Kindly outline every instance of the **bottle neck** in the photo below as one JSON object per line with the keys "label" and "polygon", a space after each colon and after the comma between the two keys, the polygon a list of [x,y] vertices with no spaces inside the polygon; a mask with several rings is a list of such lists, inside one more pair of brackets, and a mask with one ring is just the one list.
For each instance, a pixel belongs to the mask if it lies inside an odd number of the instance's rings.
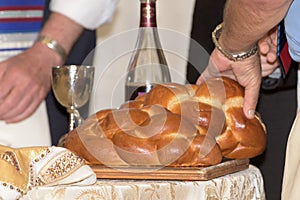
{"label": "bottle neck", "polygon": [[140,16],[140,27],[157,27],[156,20],[156,2],[152,0],[147,0],[145,1],[141,1]]}

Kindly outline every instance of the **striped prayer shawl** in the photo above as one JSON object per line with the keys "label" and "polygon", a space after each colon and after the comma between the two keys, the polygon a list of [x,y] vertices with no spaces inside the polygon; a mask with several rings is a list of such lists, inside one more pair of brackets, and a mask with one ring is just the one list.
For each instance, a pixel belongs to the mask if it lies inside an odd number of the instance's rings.
{"label": "striped prayer shawl", "polygon": [[43,12],[44,8],[45,0],[0,0],[0,61],[6,59],[19,53],[30,47],[33,43],[37,36],[37,35],[41,28],[42,24]]}

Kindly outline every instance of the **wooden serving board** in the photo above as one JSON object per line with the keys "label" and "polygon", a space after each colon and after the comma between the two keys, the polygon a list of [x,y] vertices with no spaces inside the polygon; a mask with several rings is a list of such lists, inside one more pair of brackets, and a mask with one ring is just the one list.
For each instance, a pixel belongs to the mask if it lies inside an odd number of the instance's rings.
{"label": "wooden serving board", "polygon": [[111,168],[103,165],[92,165],[91,167],[96,174],[97,178],[102,179],[132,179],[155,180],[204,180],[202,181],[208,180],[222,176],[249,168],[249,159],[242,159],[240,160],[232,160],[224,161],[217,165],[206,167],[165,167],[161,168],[157,167],[137,167],[133,166],[129,167],[115,167]]}

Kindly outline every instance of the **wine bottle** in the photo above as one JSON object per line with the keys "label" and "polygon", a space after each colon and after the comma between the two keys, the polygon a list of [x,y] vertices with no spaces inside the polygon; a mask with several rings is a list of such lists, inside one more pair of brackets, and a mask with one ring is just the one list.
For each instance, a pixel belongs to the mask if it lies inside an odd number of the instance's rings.
{"label": "wine bottle", "polygon": [[125,100],[132,100],[141,94],[149,92],[150,90],[155,84],[171,82],[171,78],[170,73],[164,53],[162,49],[157,28],[156,17],[156,0],[140,0],[140,23],[136,45],[130,60],[129,65],[127,70],[127,74],[125,86]]}

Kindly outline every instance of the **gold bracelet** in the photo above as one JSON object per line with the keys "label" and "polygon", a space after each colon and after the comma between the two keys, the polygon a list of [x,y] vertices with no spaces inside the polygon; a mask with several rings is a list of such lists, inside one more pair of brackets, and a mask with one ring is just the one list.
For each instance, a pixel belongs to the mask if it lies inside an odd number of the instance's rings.
{"label": "gold bracelet", "polygon": [[222,47],[218,41],[223,27],[223,22],[216,27],[212,33],[212,39],[215,46],[224,56],[230,60],[231,60],[235,62],[237,61],[241,61],[250,57],[254,55],[258,52],[258,48],[257,44],[249,50],[248,51],[235,54],[236,53],[231,53],[222,48]]}
{"label": "gold bracelet", "polygon": [[44,44],[49,48],[58,54],[61,58],[64,63],[67,57],[67,54],[64,48],[55,40],[54,40],[51,38],[47,36],[38,36],[37,40],[36,41],[36,42],[40,42]]}

